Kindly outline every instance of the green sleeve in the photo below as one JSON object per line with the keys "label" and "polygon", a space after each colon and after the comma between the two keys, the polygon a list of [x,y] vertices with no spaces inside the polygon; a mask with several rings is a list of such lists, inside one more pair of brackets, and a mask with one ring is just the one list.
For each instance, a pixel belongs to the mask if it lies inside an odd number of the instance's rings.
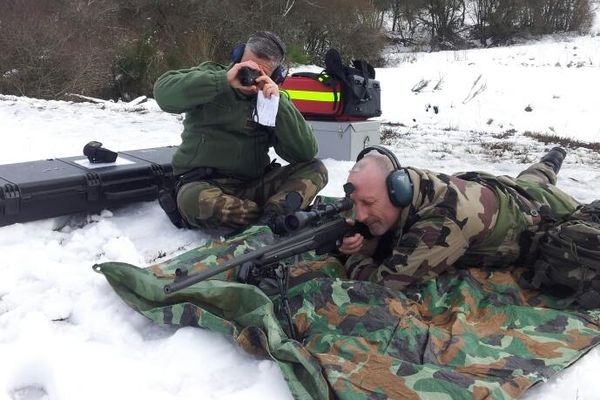
{"label": "green sleeve", "polygon": [[211,62],[207,62],[193,68],[180,70],[173,70],[167,72],[158,78],[154,86],[154,98],[162,110],[172,113],[179,113],[188,112],[198,106],[209,102],[217,96],[227,90],[232,90],[227,80],[226,74],[227,72],[226,67]]}
{"label": "green sleeve", "polygon": [[276,120],[275,133],[277,140],[275,147],[276,153],[289,163],[293,163],[307,161],[314,159],[318,151],[317,143],[311,127],[285,94],[280,94],[279,108]]}

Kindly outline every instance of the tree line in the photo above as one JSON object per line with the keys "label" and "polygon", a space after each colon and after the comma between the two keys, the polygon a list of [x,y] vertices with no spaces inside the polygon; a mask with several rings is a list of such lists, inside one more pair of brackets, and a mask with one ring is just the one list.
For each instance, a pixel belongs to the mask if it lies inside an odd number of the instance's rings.
{"label": "tree line", "polygon": [[593,19],[591,0],[144,0],[1,0],[0,5],[0,93],[51,99],[64,99],[73,93],[97,97],[129,100],[140,95],[151,95],[154,80],[167,69],[191,67],[209,59],[227,64],[232,46],[245,40],[250,33],[260,30],[270,30],[278,33],[287,45],[288,62],[323,64],[323,56],[330,47],[337,48],[346,59],[363,58],[378,66],[385,65],[381,57],[382,49],[391,40],[422,49],[438,50],[504,43],[517,35],[589,30]]}

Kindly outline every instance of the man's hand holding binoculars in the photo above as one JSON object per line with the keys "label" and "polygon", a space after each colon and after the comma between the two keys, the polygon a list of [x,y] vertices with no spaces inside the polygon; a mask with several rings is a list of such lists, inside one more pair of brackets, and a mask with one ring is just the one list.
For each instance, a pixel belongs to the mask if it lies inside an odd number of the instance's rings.
{"label": "man's hand holding binoculars", "polygon": [[268,98],[279,95],[279,87],[265,72],[256,62],[249,60],[235,64],[227,73],[227,80],[232,87],[247,95],[255,94],[260,90],[262,90],[265,97]]}

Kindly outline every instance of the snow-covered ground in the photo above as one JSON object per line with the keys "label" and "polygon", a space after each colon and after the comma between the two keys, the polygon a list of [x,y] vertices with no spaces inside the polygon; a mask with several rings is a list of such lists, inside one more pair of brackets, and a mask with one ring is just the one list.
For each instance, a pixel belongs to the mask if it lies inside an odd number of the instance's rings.
{"label": "snow-covered ground", "polygon": [[[176,329],[155,325],[134,312],[116,296],[103,277],[93,272],[91,266],[99,261],[118,260],[144,266],[200,245],[206,236],[199,232],[174,229],[157,204],[149,201],[90,216],[61,217],[0,228],[0,399],[117,399],[128,398],[161,399],[284,399],[292,397],[275,363],[250,356],[218,334],[195,328]],[[390,145],[403,164],[449,172],[483,170],[499,174],[514,175],[553,146],[536,141],[526,133],[561,136],[584,142],[600,142],[598,99],[600,91],[600,36],[554,38],[519,46],[481,50],[399,55],[393,67],[376,70],[382,86],[383,130],[385,143]],[[161,112],[151,100],[140,107],[111,103],[101,104],[46,101],[0,95],[0,164],[81,154],[84,143],[96,139],[115,151],[178,144],[182,117]],[[526,399],[600,399],[595,380],[600,372],[600,349],[594,349],[570,368],[526,394]],[[570,149],[557,184],[584,202],[600,197],[600,152],[582,147]],[[342,185],[353,162],[325,159],[331,179],[323,194],[342,196]],[[417,91],[420,81],[428,84]]]}

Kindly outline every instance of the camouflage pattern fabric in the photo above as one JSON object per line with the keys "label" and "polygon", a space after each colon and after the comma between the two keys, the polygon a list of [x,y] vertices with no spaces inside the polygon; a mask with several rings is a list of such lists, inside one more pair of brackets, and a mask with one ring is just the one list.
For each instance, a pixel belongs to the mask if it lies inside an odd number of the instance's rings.
{"label": "camouflage pattern fabric", "polygon": [[600,324],[588,314],[565,313],[548,307],[556,305],[557,301],[534,292],[521,290],[516,283],[521,271],[484,271],[474,268],[440,276],[411,294],[420,301],[412,301],[400,292],[368,282],[319,279],[293,289],[292,306],[299,332],[306,348],[317,358],[330,385],[340,399],[363,398],[422,399],[516,399],[531,385],[545,380],[577,359],[600,341]]}
{"label": "camouflage pattern fabric", "polygon": [[425,282],[440,274],[457,266],[506,266],[516,262],[530,261],[531,256],[535,255],[545,222],[544,211],[550,213],[554,219],[563,220],[580,205],[570,196],[553,185],[556,181],[556,175],[548,165],[540,163],[531,166],[516,178],[505,176],[496,177],[482,172],[473,172],[451,175],[413,168],[407,168],[415,191],[411,204],[403,209],[395,232],[391,232],[388,245],[379,248],[375,257],[359,253],[351,256],[345,265],[352,279],[367,279],[395,289],[402,289],[412,284]]}
{"label": "camouflage pattern fabric", "polygon": [[218,178],[207,181],[192,182],[182,186],[178,192],[177,201],[180,212],[189,224],[194,227],[212,229],[223,226],[236,228],[249,225],[257,221],[263,211],[265,205],[270,205],[280,212],[285,212],[284,207],[286,195],[291,192],[298,192],[302,198],[302,208],[307,207],[322,188],[326,185],[328,180],[327,170],[320,160],[315,160],[293,164],[282,167],[278,165],[268,172],[261,178],[249,181],[236,178]]}
{"label": "camouflage pattern fabric", "polygon": [[293,286],[290,291],[290,303],[299,341],[288,338],[282,328],[284,320],[278,312],[279,298],[267,296],[254,286],[230,282],[236,272],[218,275],[212,280],[201,282],[169,296],[164,294],[162,286],[172,281],[175,268],[184,268],[194,272],[209,268],[271,242],[274,238],[266,227],[253,227],[224,242],[215,241],[159,264],[145,268],[114,262],[95,265],[95,270],[102,273],[118,294],[133,308],[157,323],[208,328],[232,337],[248,352],[272,359],[279,365],[295,399],[512,399],[518,397],[533,384],[544,381],[557,372],[567,367],[600,342],[600,320],[598,312],[560,311],[561,301],[535,291],[522,289],[517,283],[523,271],[515,268],[498,271],[475,268],[442,274],[421,287],[402,292],[370,282],[345,280],[334,277],[340,269],[334,258],[321,259],[309,253],[300,258],[301,272],[309,271],[311,264],[331,273],[332,277],[315,279]]}

